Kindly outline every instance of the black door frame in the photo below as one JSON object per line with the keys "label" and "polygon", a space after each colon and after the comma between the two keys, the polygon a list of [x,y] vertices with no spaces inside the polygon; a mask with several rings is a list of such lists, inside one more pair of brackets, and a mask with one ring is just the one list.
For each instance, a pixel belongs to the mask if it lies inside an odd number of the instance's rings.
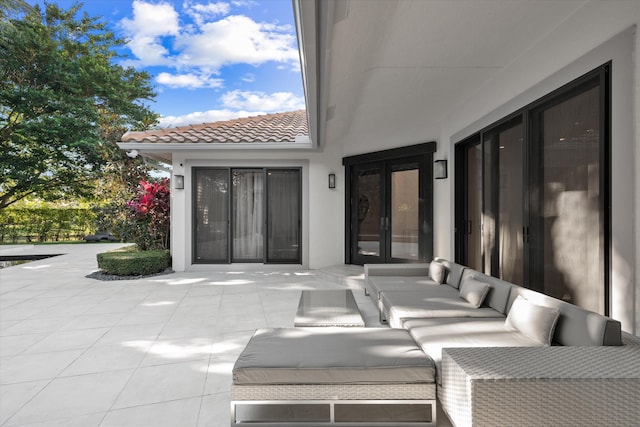
{"label": "black door frame", "polygon": [[[433,155],[437,147],[435,142],[429,142],[409,146],[342,158],[345,171],[345,264],[355,264],[352,234],[357,231],[357,223],[354,223],[356,208],[353,192],[353,173],[357,166],[376,163],[384,164],[383,175],[387,175],[391,169],[391,165],[402,159],[419,164],[420,173],[419,196],[421,204],[419,215],[420,226],[419,233],[419,262],[425,262],[433,258]],[[386,199],[390,194],[390,183],[383,180],[383,191]],[[387,259],[386,254],[384,259],[380,258],[380,262],[416,262],[402,259]],[[389,254],[388,243],[382,250]],[[388,206],[389,201],[384,201],[384,206]]]}

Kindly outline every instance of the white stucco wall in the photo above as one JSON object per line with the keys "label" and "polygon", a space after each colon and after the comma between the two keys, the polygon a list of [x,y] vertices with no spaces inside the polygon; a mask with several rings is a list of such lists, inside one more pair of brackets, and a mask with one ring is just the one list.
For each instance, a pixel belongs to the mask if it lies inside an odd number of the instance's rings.
{"label": "white stucco wall", "polygon": [[[640,181],[638,176],[640,169],[638,115],[640,100],[640,71],[636,59],[639,51],[640,37],[633,26],[640,22],[640,2],[629,2],[626,8],[620,8],[613,11],[606,9],[606,2],[590,3],[560,28],[543,38],[537,46],[517,60],[496,79],[485,86],[451,114],[441,130],[441,144],[437,156],[453,158],[453,146],[457,142],[608,61],[612,61],[612,280],[611,288],[612,306],[611,316],[621,321],[625,330],[637,333],[640,329],[640,293],[637,288],[640,278],[640,239],[638,214],[640,207]],[[435,197],[438,202],[434,212],[436,229],[447,235],[437,235],[435,243],[436,253],[453,256],[454,179],[435,184]]]}
{"label": "white stucco wall", "polygon": [[[173,174],[184,175],[185,189],[172,189],[172,253],[174,270],[181,271],[211,268],[211,265],[192,265],[192,172],[194,167],[302,167],[303,204],[302,237],[302,266],[306,268],[319,268],[344,262],[344,179],[340,153],[328,150],[322,153],[270,151],[249,152],[216,150],[206,152],[200,151],[173,153]],[[328,189],[328,173],[336,173],[337,189]]]}

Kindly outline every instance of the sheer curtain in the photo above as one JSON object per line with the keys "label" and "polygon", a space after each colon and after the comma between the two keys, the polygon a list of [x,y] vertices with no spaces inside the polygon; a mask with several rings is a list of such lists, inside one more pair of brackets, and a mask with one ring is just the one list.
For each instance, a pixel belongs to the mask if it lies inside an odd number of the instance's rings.
{"label": "sheer curtain", "polygon": [[234,170],[233,175],[233,260],[262,260],[264,241],[263,231],[264,215],[264,172],[260,170]]}

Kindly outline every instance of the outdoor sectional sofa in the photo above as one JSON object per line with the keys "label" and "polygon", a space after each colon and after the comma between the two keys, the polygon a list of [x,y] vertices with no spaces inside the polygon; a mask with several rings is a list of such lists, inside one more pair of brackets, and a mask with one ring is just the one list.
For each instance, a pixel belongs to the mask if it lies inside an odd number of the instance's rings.
{"label": "outdoor sectional sofa", "polygon": [[[454,425],[636,425],[640,417],[640,345],[624,345],[620,322],[571,304],[481,273],[449,261],[437,258],[429,264],[365,265],[365,282],[366,290],[380,310],[381,319],[392,327],[406,329],[436,366],[437,397]],[[627,335],[625,341],[635,341]]]}
{"label": "outdoor sectional sofa", "polygon": [[288,328],[257,331],[236,363],[232,388],[232,425],[240,408],[248,414],[256,408],[271,417],[272,425],[282,425],[282,421],[297,420],[300,424],[329,425],[435,425],[435,396],[455,426],[542,425],[636,425],[640,417],[640,345],[622,345],[633,340],[629,335],[623,335],[618,321],[481,273],[449,261],[437,258],[427,264],[365,265],[365,289],[379,309],[381,320],[392,328]]}

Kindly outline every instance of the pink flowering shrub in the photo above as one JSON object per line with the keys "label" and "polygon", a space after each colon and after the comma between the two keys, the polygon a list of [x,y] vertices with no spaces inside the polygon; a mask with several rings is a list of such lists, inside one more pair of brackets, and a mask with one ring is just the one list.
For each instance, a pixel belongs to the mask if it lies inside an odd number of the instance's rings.
{"label": "pink flowering shrub", "polygon": [[140,181],[135,197],[127,205],[129,212],[129,216],[132,238],[141,250],[162,249],[169,249],[170,213],[170,188],[169,179],[163,179],[155,182]]}

